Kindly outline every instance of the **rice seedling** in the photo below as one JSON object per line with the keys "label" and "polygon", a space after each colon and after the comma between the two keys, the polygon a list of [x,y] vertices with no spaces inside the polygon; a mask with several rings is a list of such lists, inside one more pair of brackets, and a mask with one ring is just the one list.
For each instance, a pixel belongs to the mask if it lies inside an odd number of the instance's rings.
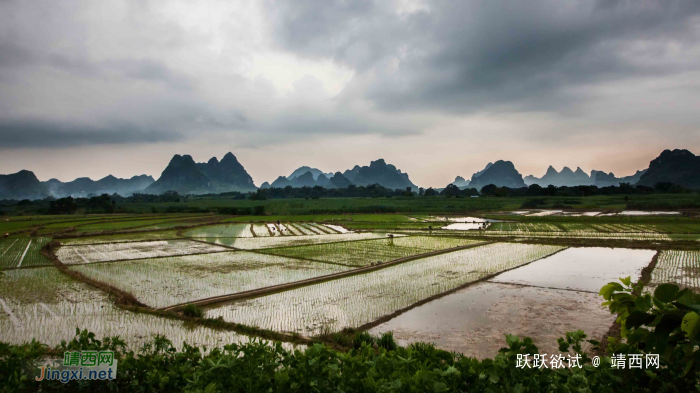
{"label": "rice seedling", "polygon": [[63,245],[73,245],[94,244],[109,243],[132,242],[162,240],[168,240],[183,239],[179,237],[176,230],[171,230],[169,231],[160,231],[136,233],[109,235],[93,236],[56,239]]}
{"label": "rice seedling", "polygon": [[177,348],[181,349],[184,343],[199,345],[206,345],[209,349],[231,343],[247,342],[248,337],[227,331],[215,330],[209,328],[187,326],[181,321],[162,318],[146,314],[129,312],[114,306],[110,301],[108,295],[61,273],[54,267],[31,269],[18,269],[5,272],[0,282],[0,341],[15,344],[27,343],[34,339],[51,346],[58,345],[63,340],[74,335],[76,328],[87,329],[99,337],[118,336],[126,342],[128,349],[136,350],[145,343],[151,341],[154,335],[161,334],[170,339]]}
{"label": "rice seedling", "polygon": [[220,225],[203,226],[190,229],[183,232],[183,236],[190,237],[254,237],[250,230],[250,224],[218,224]]}
{"label": "rice seedling", "polygon": [[327,234],[327,232],[321,229],[318,225],[311,223],[301,223],[297,224],[298,227],[302,227],[312,234],[318,235]]}
{"label": "rice seedling", "polygon": [[231,252],[200,255],[195,255],[100,264],[71,266],[71,269],[79,272],[92,279],[107,283],[130,293],[145,304],[157,308],[188,302],[209,297],[223,295],[306,279],[347,270],[346,267],[254,253],[235,251]]}
{"label": "rice seedling", "polygon": [[286,248],[265,250],[264,252],[291,257],[310,259],[322,262],[338,263],[351,266],[365,266],[375,262],[386,262],[392,260],[416,255],[438,250],[478,243],[478,241],[458,238],[436,237],[396,237],[354,242],[328,243]]}
{"label": "rice seedling", "polygon": [[364,274],[326,282],[258,298],[234,302],[207,310],[207,317],[224,317],[224,320],[273,330],[311,335],[319,334],[324,331],[337,331],[347,327],[358,327],[432,296],[445,292],[490,274],[536,260],[558,251],[563,247],[506,243],[498,243],[449,253],[412,261]]}
{"label": "rice seedling", "polygon": [[338,225],[328,224],[322,224],[329,228],[341,234],[350,232],[352,232],[342,226]]}
{"label": "rice seedling", "polygon": [[76,264],[147,258],[202,253],[213,253],[217,252],[228,251],[226,248],[204,243],[186,240],[163,240],[146,242],[89,244],[83,245],[64,246],[59,249],[56,254],[59,259],[65,264]]}
{"label": "rice seedling", "polygon": [[45,237],[20,237],[16,238],[0,239],[0,268],[11,268],[46,265],[50,265],[52,263],[40,253],[41,248],[49,242],[51,238]]}
{"label": "rice seedling", "polygon": [[292,228],[302,235],[316,235],[317,233],[313,231],[312,231],[299,223],[291,223],[287,225],[291,228]]}
{"label": "rice seedling", "polygon": [[288,224],[283,224],[289,233],[289,235],[300,236],[305,234],[302,232],[291,224],[292,223],[286,223]]}
{"label": "rice seedling", "polygon": [[251,224],[252,231],[254,232],[255,236],[260,237],[265,237],[270,236],[267,225],[263,224]]}
{"label": "rice seedling", "polygon": [[246,238],[201,238],[200,240],[231,247],[248,250],[272,248],[312,244],[342,242],[347,241],[373,239],[384,238],[386,234],[364,232],[362,233],[353,233],[318,236],[297,236]]}
{"label": "rice seedling", "polygon": [[664,283],[673,283],[678,285],[682,288],[689,288],[696,292],[700,291],[700,251],[687,251],[670,250],[661,252],[658,258],[656,266],[652,273],[652,276],[647,289],[653,290],[658,285]]}

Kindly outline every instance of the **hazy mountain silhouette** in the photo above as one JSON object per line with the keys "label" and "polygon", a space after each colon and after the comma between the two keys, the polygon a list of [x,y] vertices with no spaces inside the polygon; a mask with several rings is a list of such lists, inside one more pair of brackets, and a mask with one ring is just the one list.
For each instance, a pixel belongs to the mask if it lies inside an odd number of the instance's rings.
{"label": "hazy mountain silhouette", "polygon": [[318,179],[319,175],[323,174],[327,178],[333,177],[333,173],[325,173],[320,170],[316,168],[312,168],[307,166],[303,166],[298,168],[289,175],[287,179],[291,180],[305,174],[307,172],[311,172],[314,180]]}
{"label": "hazy mountain silhouette", "polygon": [[651,186],[661,182],[669,182],[677,184],[687,188],[700,188],[700,156],[696,156],[688,150],[682,149],[664,150],[658,157],[651,161],[648,170],[642,175],[637,183],[638,185]]}
{"label": "hazy mountain silhouette", "polygon": [[210,159],[207,163],[195,163],[190,155],[175,155],[170,162],[158,180],[145,189],[146,193],[160,194],[170,190],[185,194],[219,193],[233,191],[239,191],[243,192],[252,191],[256,189],[252,179],[233,154],[229,152],[224,156],[220,162],[215,158]]}
{"label": "hazy mountain silhouette", "polygon": [[14,174],[0,175],[0,200],[5,199],[14,199],[18,200],[29,199],[42,199],[51,195],[47,187],[39,181],[33,172],[26,170],[22,170]]}
{"label": "hazy mountain silhouette", "polygon": [[365,186],[373,184],[378,184],[391,189],[404,189],[410,187],[417,190],[417,186],[410,181],[407,173],[403,173],[393,165],[387,164],[384,159],[379,159],[371,162],[369,166],[360,167],[356,166],[351,170],[347,170],[342,174],[354,184],[360,186]]}
{"label": "hazy mountain silhouette", "polygon": [[516,170],[512,162],[508,161],[500,160],[493,163],[489,163],[484,170],[475,173],[470,182],[469,187],[479,190],[486,185],[493,184],[499,187],[519,188],[526,187],[521,174]]}
{"label": "hazy mountain silhouette", "polygon": [[129,196],[135,193],[140,192],[156,181],[150,176],[146,175],[134,176],[129,179],[122,179],[109,175],[99,180],[94,181],[86,177],[76,179],[70,182],[62,182],[56,179],[51,179],[43,183],[54,197],[61,198],[69,196],[76,197],[87,197],[92,195],[111,194],[115,193],[124,196]]}
{"label": "hazy mountain silhouette", "polygon": [[536,184],[545,187],[552,185],[559,187],[564,186],[568,186],[589,185],[593,184],[592,178],[579,167],[577,167],[576,171],[572,171],[569,167],[565,167],[558,173],[555,168],[550,165],[547,170],[544,176],[538,178],[532,175],[529,175],[524,178],[525,185],[529,185]]}
{"label": "hazy mountain silhouette", "polygon": [[[391,189],[404,189],[408,187],[417,190],[417,186],[411,182],[407,174],[402,172],[393,165],[387,164],[382,158],[371,162],[369,166],[362,166],[356,165],[353,169],[347,170],[343,173],[337,172],[334,174],[326,174],[317,169],[304,166],[296,170],[292,173],[292,177],[279,176],[269,187],[282,188],[287,186],[298,187],[302,187],[306,186],[310,187],[319,186],[327,188],[345,188],[350,185],[365,186],[373,184],[378,184]],[[298,173],[303,169],[308,169],[303,173]]]}
{"label": "hazy mountain silhouette", "polygon": [[472,182],[478,177],[491,167],[494,164],[490,162],[485,166],[485,168],[473,174],[470,180],[470,182]]}
{"label": "hazy mountain silhouette", "polygon": [[638,182],[643,174],[648,170],[646,169],[642,170],[639,170],[633,175],[618,178],[612,172],[608,173],[601,171],[593,170],[591,173],[591,177],[595,185],[598,187],[617,186],[621,183],[625,183],[634,184]]}
{"label": "hazy mountain silhouette", "polygon": [[330,178],[330,182],[329,187],[331,186],[334,188],[346,188],[350,185],[352,184],[349,179],[347,179],[341,172],[337,172]]}
{"label": "hazy mountain silhouette", "polygon": [[459,188],[461,189],[462,188],[468,187],[470,182],[466,180],[462,177],[461,176],[457,176],[453,182],[450,184],[453,184]]}

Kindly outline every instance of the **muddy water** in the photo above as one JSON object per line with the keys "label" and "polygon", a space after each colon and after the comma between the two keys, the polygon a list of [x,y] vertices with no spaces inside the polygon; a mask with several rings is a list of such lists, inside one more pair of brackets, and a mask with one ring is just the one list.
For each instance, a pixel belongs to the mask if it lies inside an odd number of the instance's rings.
{"label": "muddy water", "polygon": [[377,334],[392,330],[399,345],[407,345],[413,342],[432,342],[439,348],[481,358],[494,357],[499,349],[505,346],[505,334],[512,334],[533,339],[541,353],[558,353],[556,339],[564,336],[567,331],[583,330],[592,338],[599,339],[605,334],[615,318],[605,309],[600,306],[602,298],[590,293],[531,287],[485,282],[459,291],[416,308],[372,329],[370,333]]}
{"label": "muddy water", "polygon": [[499,349],[505,346],[505,334],[515,334],[521,337],[531,337],[542,353],[558,353],[556,339],[563,336],[569,331],[584,330],[590,338],[600,340],[616,318],[600,305],[604,300],[597,293],[603,285],[620,277],[632,276],[635,281],[654,256],[655,251],[602,248],[570,248],[525,266],[504,273],[488,281],[461,290],[413,309],[370,330],[373,335],[393,330],[395,339],[403,345],[418,341],[434,343],[439,348],[481,358],[493,357]]}
{"label": "muddy water", "polygon": [[601,287],[611,281],[617,281],[618,278],[631,276],[633,281],[637,281],[641,274],[641,270],[649,264],[656,251],[646,250],[616,249],[605,248],[570,248],[526,266],[507,272],[496,277],[491,281],[498,282],[513,283],[561,289],[571,289],[587,291],[598,293]]}

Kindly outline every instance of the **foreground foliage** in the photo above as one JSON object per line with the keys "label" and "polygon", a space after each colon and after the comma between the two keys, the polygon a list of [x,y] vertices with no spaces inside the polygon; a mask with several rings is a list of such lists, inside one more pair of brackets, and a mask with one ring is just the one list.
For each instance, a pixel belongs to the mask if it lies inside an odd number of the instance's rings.
{"label": "foreground foliage", "polygon": [[[619,354],[660,354],[660,367],[643,369],[611,368],[611,358],[603,357],[599,366],[595,368],[589,355],[582,351],[582,343],[599,344],[580,331],[568,333],[558,341],[560,351],[581,355],[582,368],[518,368],[519,355],[539,353],[531,339],[507,335],[506,344],[493,359],[479,360],[449,353],[424,343],[415,343],[406,348],[396,346],[390,333],[378,338],[358,333],[349,352],[339,352],[317,343],[305,350],[287,351],[280,343],[270,344],[256,339],[243,345],[233,344],[209,351],[187,345],[179,353],[165,337],[157,337],[138,352],[124,351],[124,343],[118,338],[96,339],[93,333],[77,331],[74,339],[52,350],[37,342],[21,345],[0,344],[0,391],[121,391],[154,392],[184,391],[193,392],[360,392],[436,392],[461,391],[494,392],[618,392],[697,391],[699,386],[698,313],[700,296],[671,284],[660,285],[653,295],[638,296],[639,288],[624,278],[623,285],[612,283],[600,290],[612,312],[616,312],[623,327],[624,344],[611,339],[609,352]],[[74,381],[66,384],[56,381],[34,382],[36,364],[50,354],[59,356],[66,350],[114,350],[119,363],[117,378],[111,381]]]}

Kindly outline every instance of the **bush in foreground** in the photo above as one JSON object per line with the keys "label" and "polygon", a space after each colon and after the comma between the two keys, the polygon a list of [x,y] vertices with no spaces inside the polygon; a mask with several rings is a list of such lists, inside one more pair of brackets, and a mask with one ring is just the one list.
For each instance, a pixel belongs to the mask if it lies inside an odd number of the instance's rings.
{"label": "bush in foreground", "polygon": [[[659,286],[653,295],[638,296],[635,286],[625,279],[622,284],[610,283],[601,290],[607,305],[623,325],[624,344],[612,340],[609,346],[610,353],[630,355],[659,353],[660,368],[624,369],[611,368],[615,358],[603,356],[597,368],[582,348],[587,336],[581,331],[573,332],[558,340],[560,351],[580,356],[581,367],[551,369],[519,367],[524,356],[532,357],[539,352],[531,339],[507,335],[505,347],[492,359],[479,360],[452,354],[425,343],[415,343],[405,348],[396,347],[390,334],[378,339],[357,334],[353,349],[346,353],[333,350],[321,344],[314,345],[305,350],[287,351],[280,343],[272,344],[257,339],[243,345],[233,344],[206,353],[187,344],[178,352],[165,337],[157,337],[138,352],[125,351],[123,342],[116,337],[98,341],[93,334],[83,330],[71,341],[52,349],[35,342],[22,345],[0,344],[0,391],[15,392],[52,391],[223,392],[457,392],[465,391],[490,392],[652,392],[662,391],[679,392],[697,391],[699,380],[698,324],[700,307],[698,295],[669,284]],[[73,381],[66,384],[55,381],[34,382],[33,377],[37,363],[51,353],[60,356],[64,350],[114,350],[119,362],[117,378],[111,381]]]}

